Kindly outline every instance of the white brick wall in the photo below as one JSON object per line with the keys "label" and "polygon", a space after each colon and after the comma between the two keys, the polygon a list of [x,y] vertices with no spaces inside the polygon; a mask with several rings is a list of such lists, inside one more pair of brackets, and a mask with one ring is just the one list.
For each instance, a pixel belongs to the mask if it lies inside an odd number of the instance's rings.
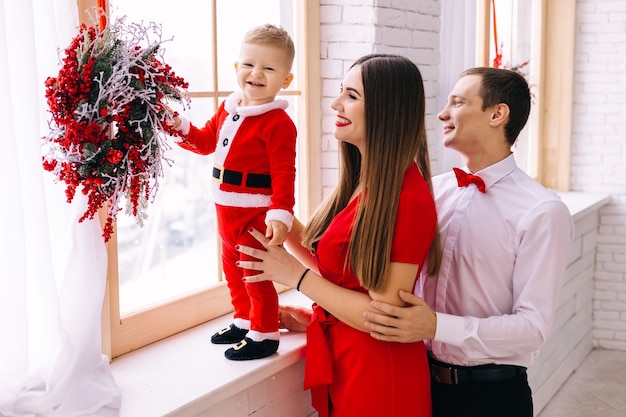
{"label": "white brick wall", "polygon": [[[424,79],[427,103],[427,126],[436,126],[438,65],[440,0],[320,0],[322,99],[322,175],[323,197],[327,196],[337,182],[338,168],[337,143],[333,136],[335,113],[329,105],[339,92],[341,82],[345,73],[356,59],[368,53],[394,53],[405,55],[418,65]],[[436,138],[431,128],[428,133],[429,138]],[[438,155],[434,152],[431,157]]]}
{"label": "white brick wall", "polygon": [[[617,0],[578,0],[574,80],[574,98],[572,138],[571,190],[611,194],[611,204],[601,210],[594,281],[594,346],[604,348],[626,350],[626,2]],[[323,83],[322,158],[324,197],[337,181],[337,143],[332,135],[334,119],[330,104],[338,92],[341,80],[345,72],[355,59],[369,52],[393,52],[407,55],[419,66],[425,80],[427,96],[427,116],[432,149],[439,147],[434,130],[436,126],[437,96],[440,1],[395,0],[321,0],[321,50]],[[437,166],[437,152],[431,152],[433,166]]]}
{"label": "white brick wall", "polygon": [[533,392],[535,416],[539,415],[541,411],[572,373],[577,369],[593,348],[593,339],[592,302],[594,295],[594,265],[599,218],[598,214],[595,210],[585,215],[576,217],[575,226],[575,238],[569,253],[568,264],[559,302],[549,338],[529,371],[529,382]]}
{"label": "white brick wall", "polygon": [[604,193],[611,195],[611,203],[600,211],[600,220],[596,261],[593,311],[594,335],[594,346],[602,348],[620,350],[626,350],[626,2],[615,0],[598,2],[593,0],[578,0],[574,79],[574,99],[572,141],[571,188],[576,191]]}

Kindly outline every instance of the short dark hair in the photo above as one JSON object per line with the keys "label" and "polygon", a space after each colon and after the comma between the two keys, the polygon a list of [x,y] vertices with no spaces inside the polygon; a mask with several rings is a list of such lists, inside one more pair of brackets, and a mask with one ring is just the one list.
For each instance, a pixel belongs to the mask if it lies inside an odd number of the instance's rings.
{"label": "short dark hair", "polygon": [[483,101],[482,108],[483,110],[501,103],[507,104],[510,111],[509,120],[505,127],[505,136],[508,143],[512,146],[515,142],[520,132],[527,122],[529,116],[531,104],[531,96],[529,86],[525,78],[519,73],[515,71],[506,69],[487,67],[475,67],[462,72],[461,77],[469,75],[478,75],[482,78],[479,93]]}

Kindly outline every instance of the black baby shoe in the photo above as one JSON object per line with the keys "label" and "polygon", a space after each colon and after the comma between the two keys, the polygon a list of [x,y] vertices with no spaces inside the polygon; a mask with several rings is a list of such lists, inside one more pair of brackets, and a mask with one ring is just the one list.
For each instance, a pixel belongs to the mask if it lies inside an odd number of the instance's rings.
{"label": "black baby shoe", "polygon": [[231,323],[229,326],[223,329],[212,335],[211,339],[211,343],[216,344],[230,344],[237,343],[243,340],[249,330],[245,329],[238,328],[235,324]]}
{"label": "black baby shoe", "polygon": [[241,361],[246,360],[252,360],[267,357],[273,354],[277,351],[279,344],[279,340],[274,340],[266,339],[260,342],[256,342],[246,336],[243,340],[234,347],[230,348],[225,351],[225,358],[232,360],[237,360]]}

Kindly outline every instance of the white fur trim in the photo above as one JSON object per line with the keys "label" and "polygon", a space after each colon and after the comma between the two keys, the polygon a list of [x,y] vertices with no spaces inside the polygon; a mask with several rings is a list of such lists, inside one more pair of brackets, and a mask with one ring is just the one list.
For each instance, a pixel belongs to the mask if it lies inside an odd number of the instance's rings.
{"label": "white fur trim", "polygon": [[232,192],[220,190],[218,182],[212,181],[213,197],[215,203],[224,206],[250,208],[269,207],[271,203],[271,196],[262,194],[242,193]]}
{"label": "white fur trim", "polygon": [[[245,118],[246,117],[239,117],[235,122],[232,117],[233,113],[229,113],[229,115],[225,118],[218,134],[216,149],[214,153],[214,161],[216,164],[223,165],[236,136],[238,130]],[[226,146],[224,146],[224,139],[228,137],[228,142]]]}
{"label": "white fur trim", "polygon": [[[239,128],[246,117],[260,115],[276,109],[286,109],[289,103],[285,100],[277,100],[261,105],[239,107],[241,101],[242,95],[241,91],[235,91],[227,97],[224,104],[224,108],[228,115],[225,119],[218,133],[217,145],[214,154],[214,162],[219,165],[223,165],[232,144],[237,134]],[[237,121],[233,121],[232,115],[237,114],[240,116]],[[223,146],[224,138],[228,138],[227,146]]]}
{"label": "white fur trim", "polygon": [[287,226],[288,231],[290,231],[293,225],[294,217],[289,211],[282,209],[272,209],[267,211],[265,222],[266,225],[269,225],[269,222],[274,220],[279,221]]}
{"label": "white fur trim", "polygon": [[[280,340],[280,332],[274,332],[264,333],[256,331],[251,330],[247,333],[246,337],[247,337],[256,342],[260,342],[264,340]],[[250,284],[253,285],[255,284]]]}
{"label": "white fur trim", "polygon": [[236,112],[240,102],[241,102],[242,94],[240,91],[236,91],[232,93],[225,99],[224,108],[228,114],[232,114]]}
{"label": "white fur trim", "polygon": [[233,323],[235,326],[241,329],[249,330],[250,328],[250,320],[248,320],[240,318],[234,318]]}
{"label": "white fur trim", "polygon": [[266,113],[272,110],[279,109],[286,109],[288,106],[288,101],[283,99],[276,99],[271,102],[259,105],[239,107],[242,97],[241,91],[236,91],[230,94],[225,101],[225,110],[230,114],[237,113],[241,116],[246,117],[251,116],[255,116]]}
{"label": "white fur trim", "polygon": [[181,122],[177,128],[175,129],[179,131],[180,131],[182,135],[186,136],[189,133],[191,124],[189,120],[181,116],[179,116],[181,120]]}

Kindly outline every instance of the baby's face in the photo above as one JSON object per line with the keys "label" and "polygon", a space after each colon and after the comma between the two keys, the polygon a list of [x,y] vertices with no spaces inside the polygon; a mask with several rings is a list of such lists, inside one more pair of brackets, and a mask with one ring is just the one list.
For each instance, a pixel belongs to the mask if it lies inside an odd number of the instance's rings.
{"label": "baby's face", "polygon": [[283,88],[288,87],[293,78],[287,54],[280,48],[270,45],[245,43],[241,46],[239,61],[235,63],[238,84],[243,94],[241,106],[258,105],[268,103],[274,100],[277,93]]}

